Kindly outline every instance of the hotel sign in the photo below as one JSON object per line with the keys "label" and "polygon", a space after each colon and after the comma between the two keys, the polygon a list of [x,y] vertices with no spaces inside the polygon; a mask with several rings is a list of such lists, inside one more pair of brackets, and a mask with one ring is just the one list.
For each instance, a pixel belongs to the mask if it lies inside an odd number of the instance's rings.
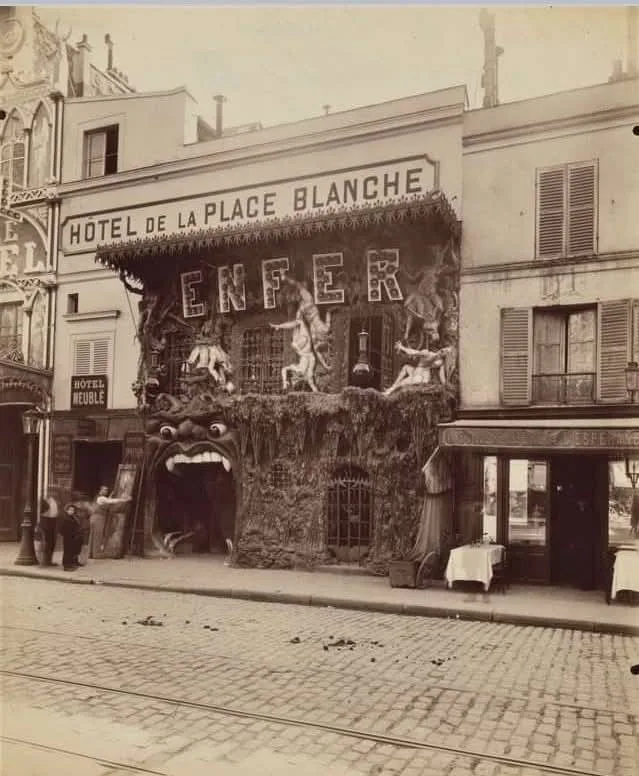
{"label": "hotel sign", "polygon": [[425,156],[417,156],[366,167],[357,167],[300,179],[286,180],[172,200],[70,217],[64,222],[62,230],[62,247],[66,254],[94,251],[99,246],[148,238],[183,234],[204,229],[249,225],[254,222],[298,216],[309,216],[344,207],[355,207],[374,203],[389,204],[405,198],[422,195],[438,187],[438,164]]}
{"label": "hotel sign", "polygon": [[71,376],[71,398],[70,403],[71,409],[103,409],[107,407],[108,384],[108,379],[106,375],[90,375],[86,376]]}

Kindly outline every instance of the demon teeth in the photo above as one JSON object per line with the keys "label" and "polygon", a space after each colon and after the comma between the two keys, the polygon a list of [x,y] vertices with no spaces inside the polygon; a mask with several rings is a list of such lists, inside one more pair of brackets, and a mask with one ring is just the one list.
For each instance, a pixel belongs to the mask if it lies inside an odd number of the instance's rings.
{"label": "demon teeth", "polygon": [[191,457],[181,453],[171,456],[165,461],[165,466],[170,473],[174,472],[176,464],[221,463],[227,473],[232,469],[231,461],[224,456],[215,451],[204,451],[206,452],[196,454]]}
{"label": "demon teeth", "polygon": [[210,461],[213,463],[220,462],[222,461],[222,456],[218,453],[214,451],[209,453],[210,457]]}
{"label": "demon teeth", "polygon": [[203,454],[196,454],[191,459],[193,463],[204,463],[205,459]]}
{"label": "demon teeth", "polygon": [[175,467],[175,462],[172,457],[167,459],[165,463],[166,467],[169,472],[173,472]]}
{"label": "demon teeth", "polygon": [[226,457],[222,457],[222,464],[227,473],[231,470],[231,463]]}

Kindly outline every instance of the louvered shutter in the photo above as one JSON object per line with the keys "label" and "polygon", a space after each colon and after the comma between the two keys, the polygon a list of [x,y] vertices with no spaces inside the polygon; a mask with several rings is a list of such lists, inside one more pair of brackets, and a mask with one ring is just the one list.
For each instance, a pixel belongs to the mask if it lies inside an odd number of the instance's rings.
{"label": "louvered shutter", "polygon": [[530,403],[531,391],[530,365],[531,359],[531,332],[532,310],[528,308],[506,308],[502,310],[501,325],[501,400],[504,405],[522,405]]}
{"label": "louvered shutter", "polygon": [[74,358],[73,375],[87,375],[91,373],[91,346],[92,344],[90,340],[79,340],[75,342],[74,349]]}
{"label": "louvered shutter", "polygon": [[624,371],[628,361],[630,352],[630,300],[618,300],[598,303],[598,399],[603,402],[624,401],[627,397]]}
{"label": "louvered shutter", "polygon": [[537,256],[543,258],[560,257],[564,251],[565,192],[565,171],[563,167],[546,170],[539,170],[537,181]]}
{"label": "louvered shutter", "polygon": [[100,375],[107,375],[109,371],[108,369],[109,361],[109,340],[106,339],[93,340],[93,374]]}
{"label": "louvered shutter", "polygon": [[591,254],[595,252],[596,177],[595,164],[591,163],[568,166],[568,206],[567,249],[568,255]]}

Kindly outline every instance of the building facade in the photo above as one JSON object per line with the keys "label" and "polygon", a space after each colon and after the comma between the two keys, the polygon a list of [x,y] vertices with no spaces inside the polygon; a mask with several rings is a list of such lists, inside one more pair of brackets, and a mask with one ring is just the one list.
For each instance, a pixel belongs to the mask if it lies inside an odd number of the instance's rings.
{"label": "building facade", "polygon": [[[0,540],[14,540],[17,536],[25,493],[24,479],[26,450],[20,416],[29,407],[39,407],[47,416],[53,406],[52,383],[59,206],[56,186],[60,176],[64,99],[69,94],[119,93],[132,91],[117,73],[102,73],[90,63],[90,47],[85,39],[74,47],[67,42],[68,32],[47,30],[31,6],[15,7],[0,7],[0,392]],[[47,481],[51,424],[47,419],[41,428],[38,443],[34,493],[43,491]]]}
{"label": "building facade", "polygon": [[625,460],[636,458],[639,447],[639,417],[626,388],[625,372],[629,362],[639,359],[639,241],[634,220],[639,201],[639,172],[636,165],[636,138],[632,131],[639,105],[639,80],[630,78],[592,87],[466,113],[464,131],[464,211],[460,305],[460,370],[461,398],[457,421],[442,427],[439,441],[455,460],[457,520],[477,539],[483,534],[508,546],[512,579],[593,588],[606,584],[607,549],[631,537],[632,486],[625,474]]}
{"label": "building facade", "polygon": [[[420,521],[422,466],[435,445],[437,423],[452,418],[456,397],[462,125],[466,89],[456,88],[249,133],[211,131],[193,116],[185,92],[67,103],[62,197],[60,281],[72,312],[59,311],[55,374],[56,432],[77,439],[77,424],[94,419],[101,443],[121,440],[123,457],[130,437],[143,454],[137,463],[142,485],[133,524],[147,548],[167,540],[192,551],[220,551],[232,543],[239,564],[289,566],[338,559],[385,570],[389,559],[409,553]],[[118,169],[93,179],[79,175],[81,150],[93,131],[117,134]],[[184,135],[165,125],[166,138],[146,143],[149,110],[176,117]],[[72,408],[80,357],[87,365],[81,411]],[[178,106],[172,112],[158,106],[169,99]]]}

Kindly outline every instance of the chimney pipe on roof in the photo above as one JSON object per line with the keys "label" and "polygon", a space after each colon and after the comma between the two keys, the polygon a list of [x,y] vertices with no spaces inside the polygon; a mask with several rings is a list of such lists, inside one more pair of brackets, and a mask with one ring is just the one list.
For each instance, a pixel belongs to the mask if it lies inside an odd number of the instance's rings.
{"label": "chimney pipe on roof", "polygon": [[107,46],[108,51],[107,64],[107,71],[113,70],[113,43],[110,34],[106,33],[104,40]]}
{"label": "chimney pipe on roof", "polygon": [[223,132],[223,105],[226,101],[226,99],[223,95],[219,94],[214,96],[214,100],[216,104],[216,120],[215,129],[216,137],[221,137]]}

